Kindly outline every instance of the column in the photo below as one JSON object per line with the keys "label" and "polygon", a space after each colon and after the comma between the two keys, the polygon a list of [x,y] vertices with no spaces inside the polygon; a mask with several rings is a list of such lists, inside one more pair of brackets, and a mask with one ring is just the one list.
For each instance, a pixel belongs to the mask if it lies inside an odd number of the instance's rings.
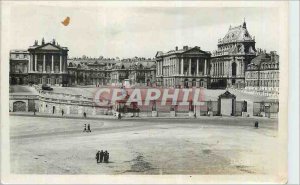
{"label": "column", "polygon": [[52,55],[51,68],[51,73],[54,73],[54,55]]}
{"label": "column", "polygon": [[204,75],[207,75],[207,59],[205,59],[204,68]]}
{"label": "column", "polygon": [[242,59],[241,64],[241,76],[244,76],[244,69],[243,71],[244,67],[244,64]]}
{"label": "column", "polygon": [[189,58],[189,70],[188,75],[191,75],[191,58]]}
{"label": "column", "polygon": [[180,61],[178,57],[176,60],[176,71],[177,71],[176,73],[178,76],[179,72]]}
{"label": "column", "polygon": [[62,55],[60,55],[60,73],[62,73]]}
{"label": "column", "polygon": [[181,58],[181,74],[184,75],[184,60],[185,59]]}
{"label": "column", "polygon": [[223,76],[223,62],[220,63],[221,69],[221,76]]}
{"label": "column", "polygon": [[33,57],[32,53],[31,55],[30,53],[30,57],[28,65],[28,72],[31,72],[31,68]]}
{"label": "column", "polygon": [[37,71],[37,54],[35,54],[35,71]]}
{"label": "column", "polygon": [[196,69],[197,67],[196,71],[197,77],[199,74],[199,58],[197,58],[197,65]]}
{"label": "column", "polygon": [[43,73],[46,73],[46,67],[45,63],[46,59],[46,55],[44,53],[43,58]]}
{"label": "column", "polygon": [[163,72],[163,60],[159,63],[161,63],[161,69],[160,67],[161,73],[161,75],[165,74]]}

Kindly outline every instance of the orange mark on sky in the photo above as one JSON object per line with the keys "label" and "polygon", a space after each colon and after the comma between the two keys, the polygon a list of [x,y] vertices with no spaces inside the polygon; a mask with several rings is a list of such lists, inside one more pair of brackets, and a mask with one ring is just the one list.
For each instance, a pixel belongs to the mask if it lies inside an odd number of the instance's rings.
{"label": "orange mark on sky", "polygon": [[68,26],[70,22],[70,17],[66,17],[64,20],[65,21],[60,22],[65,26]]}

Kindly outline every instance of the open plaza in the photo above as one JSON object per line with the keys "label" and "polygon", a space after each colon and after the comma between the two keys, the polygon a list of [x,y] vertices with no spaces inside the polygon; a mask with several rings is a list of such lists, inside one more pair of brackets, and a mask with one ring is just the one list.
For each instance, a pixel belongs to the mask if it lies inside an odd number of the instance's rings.
{"label": "open plaza", "polygon": [[[240,116],[204,116],[197,113],[197,117],[190,117],[188,112],[182,111],[175,117],[170,116],[169,106],[166,111],[160,111],[154,118],[147,110],[141,111],[139,117],[131,117],[132,113],[124,113],[121,121],[113,115],[99,114],[92,115],[88,110],[86,119],[80,114],[66,114],[62,115],[60,111],[54,112],[21,112],[15,111],[10,113],[11,165],[11,172],[19,174],[143,174],[272,174],[277,168],[276,157],[275,153],[278,146],[278,119],[250,115],[246,117]],[[79,95],[88,98],[92,98],[98,88],[89,86],[82,87],[55,87],[49,94]],[[16,97],[25,95],[38,97],[35,100],[38,108],[44,100],[41,100],[41,92],[37,91],[33,86],[10,86],[11,97]],[[267,97],[233,90],[228,90],[235,95],[237,101],[247,100],[248,112],[254,112],[251,108],[254,101],[268,101]],[[227,90],[219,90],[203,89],[203,101],[215,100]],[[98,150],[107,150],[110,154],[109,163],[96,163],[95,157]],[[91,132],[83,132],[84,126],[90,124]],[[255,121],[259,121],[259,128],[254,127]]]}
{"label": "open plaza", "polygon": [[[11,115],[10,119],[11,161],[11,173],[24,174],[196,174],[270,174],[275,172],[277,166],[276,153],[278,144],[277,127],[278,119],[256,118],[241,118],[219,117],[195,119],[178,118],[174,119],[170,118],[159,119],[147,118],[122,119],[122,120],[100,118],[65,118],[35,117],[31,115],[15,116]],[[107,150],[110,154],[109,163],[96,163],[95,155],[98,150]],[[92,132],[83,132],[84,124],[90,124]],[[254,123],[259,120],[259,129],[254,129]]]}

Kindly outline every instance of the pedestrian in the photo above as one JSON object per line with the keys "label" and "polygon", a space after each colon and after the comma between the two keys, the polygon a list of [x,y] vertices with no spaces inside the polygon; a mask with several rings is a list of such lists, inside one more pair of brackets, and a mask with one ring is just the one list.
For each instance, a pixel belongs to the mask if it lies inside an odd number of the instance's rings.
{"label": "pedestrian", "polygon": [[36,115],[36,109],[34,109],[34,115]]}
{"label": "pedestrian", "polygon": [[84,124],[84,128],[83,132],[86,132],[87,131],[86,124]]}
{"label": "pedestrian", "polygon": [[118,119],[121,119],[121,113],[118,113]]}
{"label": "pedestrian", "polygon": [[89,123],[87,127],[87,132],[91,132],[90,125]]}
{"label": "pedestrian", "polygon": [[100,156],[100,152],[99,150],[96,154],[96,160],[98,164],[99,162]]}
{"label": "pedestrian", "polygon": [[108,152],[106,150],[104,153],[104,162],[107,163],[107,158]]}
{"label": "pedestrian", "polygon": [[85,119],[86,117],[86,112],[83,113],[84,117]]}
{"label": "pedestrian", "polygon": [[109,153],[107,153],[107,160],[106,160],[108,164],[109,162]]}
{"label": "pedestrian", "polygon": [[100,156],[100,163],[102,163],[104,155],[103,149],[102,151],[101,149]]}
{"label": "pedestrian", "polygon": [[255,128],[258,128],[259,123],[257,122],[259,121],[255,121]]}
{"label": "pedestrian", "polygon": [[62,117],[64,114],[64,110],[62,108],[61,114],[62,112]]}

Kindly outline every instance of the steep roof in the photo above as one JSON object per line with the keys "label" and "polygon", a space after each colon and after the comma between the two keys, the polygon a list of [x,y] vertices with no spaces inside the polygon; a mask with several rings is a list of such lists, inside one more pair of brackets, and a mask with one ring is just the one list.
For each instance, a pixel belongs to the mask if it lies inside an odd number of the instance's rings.
{"label": "steep roof", "polygon": [[246,26],[246,24],[244,21],[243,25],[241,25],[234,27],[230,27],[228,31],[221,41],[218,42],[222,44],[225,43],[236,42],[238,41],[253,40],[252,36],[249,33]]}
{"label": "steep roof", "polygon": [[265,53],[263,53],[259,55],[252,59],[250,63],[258,66],[259,65],[261,64],[259,63],[271,61],[269,54]]}

